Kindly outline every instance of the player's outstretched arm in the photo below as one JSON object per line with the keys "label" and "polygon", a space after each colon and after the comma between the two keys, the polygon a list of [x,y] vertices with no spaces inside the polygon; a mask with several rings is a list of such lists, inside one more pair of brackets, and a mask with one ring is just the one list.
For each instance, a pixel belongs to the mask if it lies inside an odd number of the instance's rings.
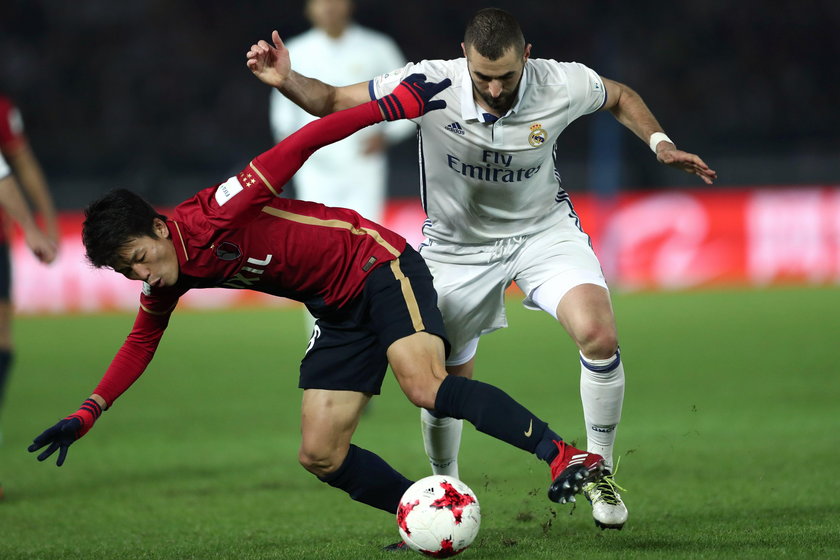
{"label": "player's outstretched arm", "polygon": [[306,111],[316,116],[324,116],[334,112],[359,105],[370,100],[366,82],[340,87],[335,87],[315,79],[306,77],[292,70],[289,52],[283,43],[278,32],[275,29],[272,33],[272,45],[263,39],[252,45],[246,55],[246,65],[256,77],[266,84],[276,88],[286,97]]}
{"label": "player's outstretched arm", "polygon": [[607,101],[603,108],[609,110],[617,120],[632,131],[649,146],[655,153],[659,162],[692,174],[696,175],[707,184],[712,184],[717,177],[717,173],[713,170],[697,155],[677,149],[674,143],[664,135],[653,137],[657,133],[662,133],[663,129],[642,99],[635,91],[626,85],[601,77],[607,91]]}
{"label": "player's outstretched arm", "polygon": [[44,461],[58,450],[57,466],[61,466],[64,462],[69,446],[88,432],[104,410],[110,407],[142,374],[152,359],[161,338],[168,324],[170,315],[177,302],[177,296],[173,295],[156,301],[141,295],[141,308],[138,312],[133,328],[93,392],[77,411],[64,418],[37,436],[28,448],[31,453],[49,446],[37,456],[39,461]]}
{"label": "player's outstretched arm", "polygon": [[[268,179],[268,183],[274,192],[288,181],[317,149],[340,140],[365,127],[385,120],[414,119],[430,111],[446,107],[446,101],[433,98],[452,83],[448,78],[438,83],[426,82],[424,74],[412,74],[397,85],[393,92],[377,100],[332,114],[311,122],[270,149],[254,159],[251,165],[257,167],[260,174]],[[244,197],[239,204],[246,204]],[[248,201],[249,206],[257,201]]]}
{"label": "player's outstretched arm", "polygon": [[28,452],[35,452],[46,446],[49,447],[37,456],[38,461],[44,461],[58,450],[57,466],[62,466],[65,460],[70,445],[87,433],[101,414],[106,402],[98,395],[94,394],[82,404],[78,410],[58,422],[37,436],[28,448]]}

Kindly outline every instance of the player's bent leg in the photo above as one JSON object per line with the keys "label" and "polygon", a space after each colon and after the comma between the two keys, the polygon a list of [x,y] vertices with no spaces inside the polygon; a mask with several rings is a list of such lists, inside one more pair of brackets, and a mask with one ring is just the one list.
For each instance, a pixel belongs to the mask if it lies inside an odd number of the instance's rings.
{"label": "player's bent leg", "polygon": [[301,464],[325,483],[345,491],[352,499],[391,513],[395,514],[402,495],[412,482],[396,471],[377,455],[350,443],[350,439],[357,426],[362,411],[369,398],[366,394],[349,391],[331,391],[307,388],[304,392],[302,411],[302,440],[299,456]]}
{"label": "player's bent leg", "polygon": [[571,289],[563,298],[557,308],[557,317],[578,345],[580,352],[581,371],[580,390],[587,433],[587,451],[603,455],[607,470],[605,476],[597,483],[586,484],[583,492],[593,505],[593,515],[596,525],[603,528],[622,528],[628,517],[627,509],[621,498],[612,474],[616,430],[620,420],[625,388],[625,374],[618,345],[614,317],[608,291],[603,287],[590,284],[584,284]]}
{"label": "player's bent leg", "polygon": [[[433,409],[438,413],[469,421],[480,431],[536,455],[550,465],[553,480],[548,497],[557,502],[573,501],[573,496],[581,491],[585,483],[599,481],[603,467],[603,458],[599,455],[583,452],[567,444],[540,419],[500,389],[478,381],[451,375],[440,377],[443,370],[443,352],[426,333],[417,333],[394,342],[388,350],[389,361],[402,389],[415,405]],[[433,397],[434,406],[429,406],[430,391]]]}
{"label": "player's bent leg", "polygon": [[299,453],[299,461],[304,468],[319,477],[325,476],[338,469],[344,460],[363,409],[370,397],[365,394],[353,391],[339,391],[316,389],[304,389],[301,411],[301,429],[302,437]]}
{"label": "player's bent leg", "polygon": [[437,336],[424,332],[418,332],[401,338],[391,344],[387,350],[388,361],[397,380],[403,392],[415,406],[430,409],[434,409],[437,390],[443,380],[447,375],[444,365],[445,350],[443,340]]}
{"label": "player's bent leg", "polygon": [[593,359],[607,359],[616,352],[618,347],[616,326],[611,302],[608,289],[594,284],[581,284],[570,289],[559,302],[556,309],[556,317],[575,342],[582,353],[586,356]]}
{"label": "player's bent leg", "polygon": [[549,499],[558,502],[574,501],[573,496],[582,490],[583,484],[599,480],[603,469],[603,459],[600,455],[587,453],[568,445],[544,422],[500,389],[485,383],[460,377],[448,376],[440,385],[436,399],[436,410],[457,418],[466,419],[482,432],[534,454],[550,465],[553,481],[549,493]]}

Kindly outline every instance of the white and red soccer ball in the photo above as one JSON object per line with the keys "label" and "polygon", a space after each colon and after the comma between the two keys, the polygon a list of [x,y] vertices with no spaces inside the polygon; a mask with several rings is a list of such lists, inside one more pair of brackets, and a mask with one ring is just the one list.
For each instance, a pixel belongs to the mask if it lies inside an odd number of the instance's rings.
{"label": "white and red soccer ball", "polygon": [[479,504],[474,492],[465,484],[454,477],[435,475],[418,480],[407,489],[400,501],[397,513],[397,521],[400,535],[410,548],[423,554],[436,558],[447,558],[462,552],[473,542],[479,530],[481,518]]}

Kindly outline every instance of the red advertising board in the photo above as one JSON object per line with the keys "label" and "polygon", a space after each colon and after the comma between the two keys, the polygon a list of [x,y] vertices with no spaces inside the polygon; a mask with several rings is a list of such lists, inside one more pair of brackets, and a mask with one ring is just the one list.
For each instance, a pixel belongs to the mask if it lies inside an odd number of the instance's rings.
{"label": "red advertising board", "polygon": [[[665,290],[728,286],[760,286],[779,283],[840,284],[840,187],[805,186],[789,188],[689,190],[625,193],[610,201],[586,195],[573,195],[573,200],[584,229],[589,233],[613,290]],[[92,312],[117,309],[132,310],[137,308],[140,285],[110,271],[96,271],[86,264],[80,238],[82,213],[64,213],[61,218],[63,240],[59,260],[49,267],[38,264],[17,235],[13,241],[14,301],[19,313]],[[284,305],[273,298],[245,291],[215,289],[190,291],[180,305],[197,308],[211,308],[241,305]],[[405,235],[414,247],[422,241],[420,230],[425,216],[417,200],[390,201],[383,224]]]}

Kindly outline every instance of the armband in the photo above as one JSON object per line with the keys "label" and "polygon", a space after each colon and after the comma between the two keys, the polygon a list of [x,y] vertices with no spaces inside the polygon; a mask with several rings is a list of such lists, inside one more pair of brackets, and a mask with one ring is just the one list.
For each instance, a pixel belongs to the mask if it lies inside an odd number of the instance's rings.
{"label": "armband", "polygon": [[657,153],[657,147],[659,143],[663,141],[668,142],[673,144],[673,142],[665,133],[661,132],[655,132],[650,136],[649,143],[650,149],[655,153]]}

